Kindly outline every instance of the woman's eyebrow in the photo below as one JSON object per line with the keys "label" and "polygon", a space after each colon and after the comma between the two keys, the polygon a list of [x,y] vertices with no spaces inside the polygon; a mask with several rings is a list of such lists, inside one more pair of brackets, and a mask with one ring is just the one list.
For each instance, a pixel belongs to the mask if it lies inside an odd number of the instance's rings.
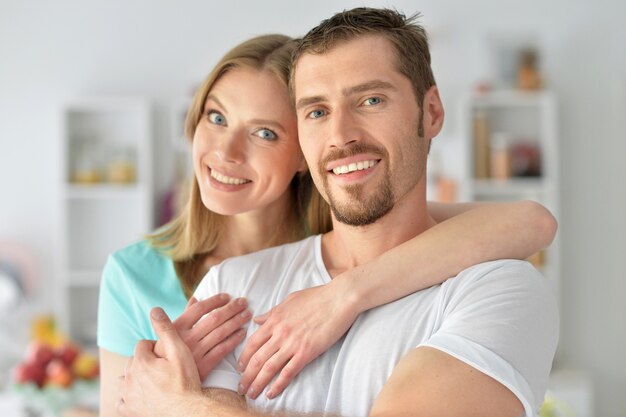
{"label": "woman's eyebrow", "polygon": [[226,110],[226,108],[223,104],[215,95],[211,94],[209,94],[206,99],[205,103],[210,100],[214,102],[219,105],[222,109]]}
{"label": "woman's eyebrow", "polygon": [[264,119],[253,119],[249,121],[249,123],[256,124],[264,126],[272,127],[283,131],[284,132],[286,131],[284,127],[278,122],[274,120]]}

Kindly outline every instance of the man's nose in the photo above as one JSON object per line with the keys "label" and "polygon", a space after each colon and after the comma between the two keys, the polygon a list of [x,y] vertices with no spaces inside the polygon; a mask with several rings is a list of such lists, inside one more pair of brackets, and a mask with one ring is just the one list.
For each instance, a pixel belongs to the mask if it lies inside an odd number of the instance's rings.
{"label": "man's nose", "polygon": [[358,141],[361,140],[361,135],[362,133],[354,116],[349,110],[340,109],[334,112],[332,119],[331,117],[330,138],[330,142],[332,146],[339,147],[343,147]]}

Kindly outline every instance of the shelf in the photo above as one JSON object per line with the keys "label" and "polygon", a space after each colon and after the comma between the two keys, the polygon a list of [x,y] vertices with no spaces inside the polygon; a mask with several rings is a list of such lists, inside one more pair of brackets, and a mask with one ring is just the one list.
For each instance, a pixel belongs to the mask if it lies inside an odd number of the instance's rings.
{"label": "shelf", "polygon": [[544,92],[528,92],[513,90],[504,90],[502,91],[496,91],[485,93],[476,93],[468,97],[471,103],[471,107],[476,108],[496,108],[500,109],[508,107],[535,107],[539,106],[544,102],[552,100],[550,93]]}
{"label": "shelf", "polygon": [[136,183],[124,184],[102,183],[98,184],[66,184],[66,197],[72,199],[108,199],[136,197],[138,195],[147,192],[145,187]]}
{"label": "shelf", "polygon": [[[459,181],[459,194],[462,200],[479,201],[508,201],[531,200],[536,201],[548,208],[558,220],[559,217],[559,145],[557,118],[557,98],[549,91],[528,92],[513,90],[466,94],[459,101],[459,113],[461,130],[463,138],[460,154],[462,159],[459,165],[462,171]],[[561,276],[560,257],[560,240],[558,234],[550,247],[545,250],[545,258],[539,271],[550,281],[559,301]],[[512,173],[520,175],[505,178]],[[500,176],[506,179],[495,179]]]}
{"label": "shelf", "polygon": [[[59,109],[61,131],[59,152],[61,172],[60,193],[61,255],[58,275],[62,278],[59,284],[56,305],[60,328],[71,338],[83,344],[95,344],[99,285],[103,269],[109,254],[142,238],[153,228],[153,201],[152,116],[151,105],[145,97],[82,97],[65,102]],[[82,178],[85,182],[72,182]]]}

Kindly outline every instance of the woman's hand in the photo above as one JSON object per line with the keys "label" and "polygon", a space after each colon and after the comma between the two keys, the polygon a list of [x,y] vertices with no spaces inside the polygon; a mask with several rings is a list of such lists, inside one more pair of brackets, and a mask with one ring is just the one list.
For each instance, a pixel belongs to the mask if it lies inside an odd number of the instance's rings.
{"label": "woman's hand", "polygon": [[346,333],[360,312],[348,287],[343,288],[334,284],[334,280],[328,284],[310,288],[292,293],[281,303],[267,313],[255,318],[255,322],[262,325],[248,340],[239,360],[239,369],[244,370],[238,390],[240,394],[246,394],[251,398],[257,398],[274,377],[279,375],[266,394],[268,398],[273,398],[280,394],[299,372],[310,362],[329,348]]}
{"label": "woman's hand", "polygon": [[[241,327],[251,319],[251,313],[247,308],[247,302],[245,298],[239,298],[231,300],[227,294],[219,294],[212,297],[199,301],[192,297],[183,312],[174,322],[174,327],[191,352],[196,363],[201,380],[204,380],[211,370],[245,338],[246,331]],[[161,342],[157,341],[154,350],[157,355],[162,357],[165,353]]]}

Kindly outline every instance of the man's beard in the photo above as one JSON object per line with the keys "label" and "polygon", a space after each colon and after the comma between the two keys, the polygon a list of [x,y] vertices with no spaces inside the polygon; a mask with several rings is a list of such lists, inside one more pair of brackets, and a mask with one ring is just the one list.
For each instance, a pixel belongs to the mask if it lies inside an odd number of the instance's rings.
{"label": "man's beard", "polygon": [[[394,195],[391,183],[388,162],[386,162],[382,180],[375,191],[373,196],[366,196],[363,184],[350,185],[343,187],[343,191],[349,196],[348,201],[343,203],[338,201],[337,197],[333,194],[328,183],[328,174],[322,176],[323,180],[323,187],[333,214],[337,221],[352,226],[366,226],[374,223],[392,210],[395,203]],[[325,167],[330,161],[365,153],[372,153],[376,155],[381,155],[383,160],[388,161],[388,154],[385,149],[363,144],[357,144],[349,148],[338,150],[326,156],[321,162],[319,168],[321,172],[325,172]]]}

